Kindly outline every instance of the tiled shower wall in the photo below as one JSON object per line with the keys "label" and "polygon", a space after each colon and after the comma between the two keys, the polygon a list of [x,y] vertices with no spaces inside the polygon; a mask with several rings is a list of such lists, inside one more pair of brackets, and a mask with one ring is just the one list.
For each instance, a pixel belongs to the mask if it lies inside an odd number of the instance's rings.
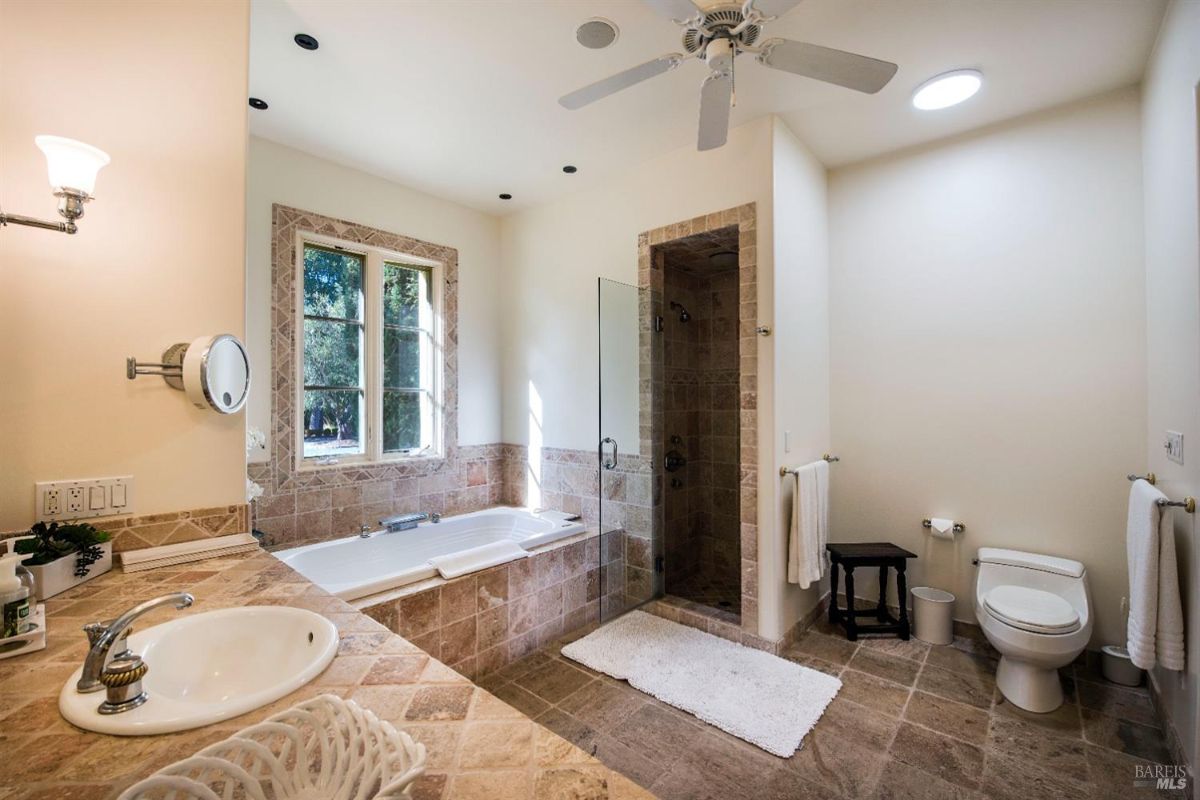
{"label": "tiled shower wall", "polygon": [[689,460],[686,466],[667,477],[664,500],[667,592],[710,605],[719,604],[736,612],[740,607],[740,534],[739,499],[738,274],[736,267],[719,272],[675,266],[669,256],[665,262],[665,300],[682,302],[691,316],[687,323],[668,307],[665,323],[665,448],[678,450]]}

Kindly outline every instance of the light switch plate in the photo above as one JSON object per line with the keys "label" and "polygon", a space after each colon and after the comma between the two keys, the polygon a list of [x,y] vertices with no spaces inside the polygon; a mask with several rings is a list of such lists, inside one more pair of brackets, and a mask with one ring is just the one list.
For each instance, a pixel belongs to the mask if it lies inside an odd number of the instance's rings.
{"label": "light switch plate", "polygon": [[1180,464],[1184,464],[1184,449],[1183,434],[1176,431],[1167,431],[1164,446],[1168,460]]}
{"label": "light switch plate", "polygon": [[62,521],[104,516],[128,514],[133,512],[133,475],[35,483],[35,519],[46,521]]}

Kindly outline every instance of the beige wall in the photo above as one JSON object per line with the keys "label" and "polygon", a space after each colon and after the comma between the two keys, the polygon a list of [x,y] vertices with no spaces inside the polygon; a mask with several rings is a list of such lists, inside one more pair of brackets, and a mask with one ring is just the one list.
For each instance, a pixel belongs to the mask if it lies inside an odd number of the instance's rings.
{"label": "beige wall", "polygon": [[[833,446],[842,458],[833,481],[833,537],[842,540],[890,540],[918,554],[908,585],[930,584],[957,594],[956,617],[973,621],[974,554],[980,546],[999,546],[1080,559],[1088,568],[1097,623],[1092,645],[1125,641],[1120,603],[1127,586],[1124,534],[1128,486],[1125,475],[1146,465],[1145,422],[1146,310],[1144,296],[1139,100],[1136,90],[1127,90],[1025,118],[932,146],[833,171],[830,177]],[[929,515],[965,521],[967,531],[953,543],[930,539],[920,524]]]}
{"label": "beige wall", "polygon": [[[282,204],[457,249],[459,257],[458,317],[459,445],[494,443],[500,439],[500,321],[504,311],[495,300],[500,291],[499,219],[264,139],[251,136],[248,157],[246,225],[247,302],[246,321],[249,348],[261,375],[269,375],[271,354],[270,333],[271,263],[271,205]],[[248,407],[248,424],[270,433],[270,385],[262,380],[252,390]],[[266,461],[269,448],[251,454],[251,461]]]}
{"label": "beige wall", "polygon": [[[830,450],[829,268],[826,170],[778,118],[773,125],[774,260],[772,313],[775,387],[770,396],[759,400],[773,405],[773,426],[765,423],[770,465],[796,465],[814,461]],[[772,613],[785,632],[815,606],[821,597],[817,585],[805,590],[786,583],[787,535],[790,522],[793,479],[781,480],[773,467],[762,474],[768,489],[778,491],[778,498],[769,505],[776,511],[773,530],[781,532],[770,539],[769,549],[759,556],[762,583],[780,587]],[[832,468],[832,481],[840,480],[840,465]]]}
{"label": "beige wall", "polygon": [[[593,450],[597,442],[596,306],[597,276],[637,284],[637,237],[640,232],[750,202],[757,203],[758,227],[757,243],[760,317],[768,322],[772,266],[772,119],[763,118],[733,129],[726,147],[701,154],[690,145],[554,202],[518,213],[501,220],[505,279],[504,376],[504,441],[525,444],[540,436],[544,446]],[[760,543],[778,535],[768,523],[775,519],[774,479],[770,479],[769,448],[761,438],[769,426],[760,425],[760,471],[763,476],[759,498]],[[760,586],[760,635],[775,639],[782,633],[777,602],[766,600],[783,587]],[[759,340],[760,415],[767,415],[761,399],[771,393],[771,339]],[[531,390],[540,398],[540,426],[531,426]]]}
{"label": "beige wall", "polygon": [[[1175,1],[1165,17],[1144,84],[1142,118],[1144,187],[1148,386],[1147,466],[1160,477],[1160,488],[1171,496],[1200,495],[1200,292],[1200,222],[1197,145],[1197,88],[1200,78],[1200,3]],[[1193,583],[1200,570],[1195,515],[1175,514],[1176,536],[1187,622],[1187,671],[1181,674],[1158,671],[1154,677],[1193,769],[1200,762],[1197,709],[1200,704],[1200,596]],[[1161,446],[1167,429],[1184,432],[1186,464],[1180,466],[1166,459]]]}
{"label": "beige wall", "polygon": [[0,531],[25,526],[34,520],[34,481],[132,473],[136,482],[136,511],[141,514],[244,502],[244,418],[197,410],[157,378],[125,379],[125,356],[156,362],[165,346],[209,333],[244,334],[244,213],[248,8],[244,0],[181,4],[151,0],[108,3],[7,1],[0,5],[0,175],[6,211],[56,219],[42,155],[32,141],[41,132],[80,139],[108,151],[113,162],[99,174],[96,196],[74,237],[14,225],[0,231],[0,436]]}

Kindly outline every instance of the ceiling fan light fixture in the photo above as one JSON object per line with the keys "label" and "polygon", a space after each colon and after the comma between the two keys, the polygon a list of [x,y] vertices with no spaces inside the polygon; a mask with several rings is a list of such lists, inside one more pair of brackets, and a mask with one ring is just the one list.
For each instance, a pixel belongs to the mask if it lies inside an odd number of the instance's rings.
{"label": "ceiling fan light fixture", "polygon": [[919,110],[938,110],[950,107],[963,102],[976,94],[981,89],[983,74],[977,69],[959,69],[934,76],[917,87],[912,94],[912,105]]}

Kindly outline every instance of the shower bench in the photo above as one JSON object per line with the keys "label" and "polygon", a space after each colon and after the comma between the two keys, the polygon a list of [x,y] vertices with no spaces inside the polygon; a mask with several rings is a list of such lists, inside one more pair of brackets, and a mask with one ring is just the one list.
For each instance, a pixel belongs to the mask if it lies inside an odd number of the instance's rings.
{"label": "shower bench", "polygon": [[[902,641],[910,639],[910,626],[907,609],[906,562],[917,555],[890,543],[832,543],[825,545],[831,560],[831,584],[829,618],[831,625],[843,625],[848,641],[856,641],[860,633],[896,633]],[[876,609],[856,609],[854,598],[854,570],[859,567],[878,567],[879,597]],[[892,617],[886,603],[889,569],[896,570],[899,605],[899,618]],[[845,609],[838,608],[839,568],[845,570]],[[875,623],[858,623],[858,617],[874,617]]]}

